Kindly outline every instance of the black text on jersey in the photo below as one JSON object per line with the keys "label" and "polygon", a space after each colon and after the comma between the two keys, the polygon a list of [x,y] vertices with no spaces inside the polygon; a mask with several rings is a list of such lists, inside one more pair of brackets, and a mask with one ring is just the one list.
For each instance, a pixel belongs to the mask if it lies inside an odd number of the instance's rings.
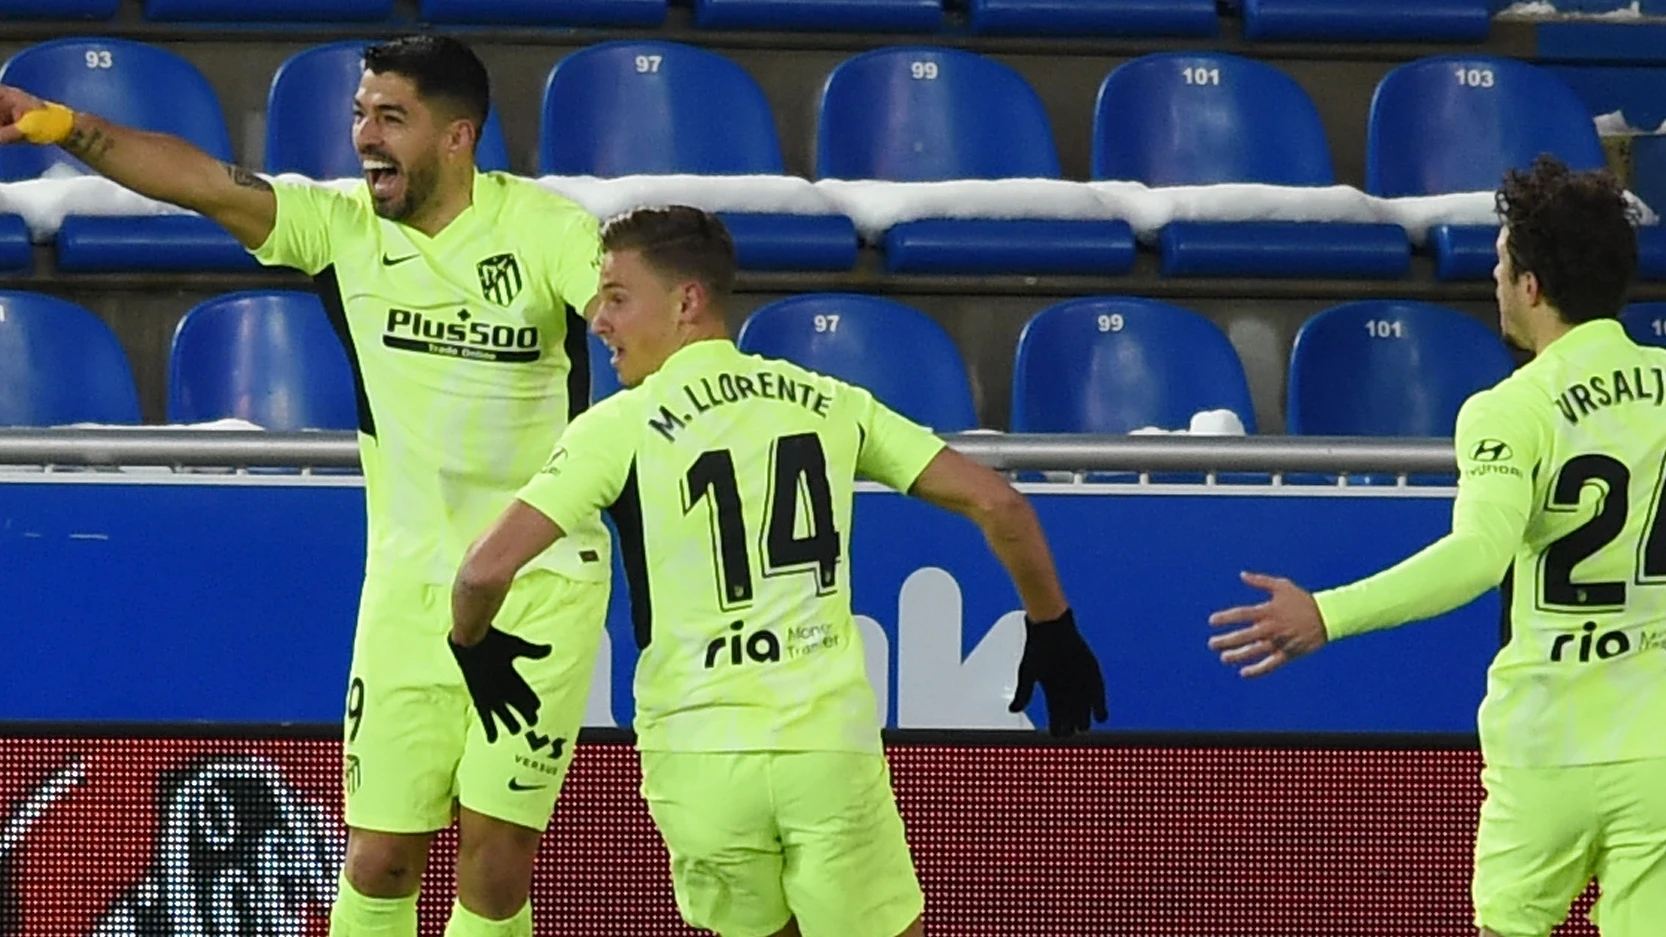
{"label": "black text on jersey", "polygon": [[736,620],[730,624],[731,635],[714,639],[707,647],[704,665],[706,669],[713,669],[727,650],[727,663],[734,665],[740,665],[747,662],[770,663],[778,662],[781,658],[781,645],[776,633],[766,628],[744,635],[744,622]]}
{"label": "black text on jersey", "polygon": [[519,363],[537,361],[541,355],[541,336],[536,326],[472,321],[475,317],[466,309],[457,310],[450,321],[412,310],[389,308],[385,322],[383,344],[390,349],[488,362]]}

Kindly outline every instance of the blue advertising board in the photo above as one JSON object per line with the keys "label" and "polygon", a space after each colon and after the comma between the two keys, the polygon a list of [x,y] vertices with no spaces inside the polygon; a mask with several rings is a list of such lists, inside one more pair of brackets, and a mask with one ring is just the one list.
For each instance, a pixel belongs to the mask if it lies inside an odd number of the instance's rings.
{"label": "blue advertising board", "polygon": [[[327,723],[341,719],[364,546],[362,489],[356,477],[87,474],[0,476],[0,545],[6,649],[0,668],[0,721]],[[1151,732],[1470,732],[1499,635],[1496,591],[1437,619],[1337,643],[1264,678],[1245,680],[1207,649],[1209,612],[1259,597],[1237,579],[1245,568],[1284,576],[1315,590],[1348,581],[1397,561],[1446,532],[1450,511],[1450,489],[1025,485],[1043,522],[1077,619],[1106,671],[1112,730]],[[853,600],[886,726],[898,728],[1023,728],[1044,718],[1039,695],[1027,714],[1007,714],[1024,624],[1016,594],[973,523],[891,492],[863,490],[858,494],[851,549]],[[628,726],[632,717],[631,674],[636,657],[623,582],[617,578],[587,724]]]}

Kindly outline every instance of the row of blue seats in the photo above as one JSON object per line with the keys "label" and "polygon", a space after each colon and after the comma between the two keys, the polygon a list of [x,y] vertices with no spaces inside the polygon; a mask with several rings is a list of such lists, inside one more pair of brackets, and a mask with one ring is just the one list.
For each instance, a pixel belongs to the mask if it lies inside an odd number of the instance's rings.
{"label": "row of blue seats", "polygon": [[[1490,28],[1490,0],[1421,0],[1412,4],[1386,4],[1376,0],[1240,0],[1226,11],[1243,17],[1245,35],[1252,39],[1481,41]],[[970,31],[982,34],[1212,36],[1219,34],[1222,14],[1215,0],[969,0],[952,6],[965,10]],[[947,27],[944,0],[693,0],[695,25],[708,29],[747,29],[933,32]],[[435,24],[562,26],[658,26],[667,19],[668,0],[420,0],[420,21]],[[220,21],[255,23],[335,21],[340,22],[383,22],[394,18],[394,0],[144,0],[144,17],[159,22]],[[116,14],[120,0],[0,0],[0,17],[108,18]]]}
{"label": "row of blue seats", "polygon": [[[1252,434],[1257,426],[1244,369],[1232,343],[1217,325],[1194,311],[1150,299],[1089,296],[1049,306],[1027,322],[1016,347],[1009,425],[1013,432],[1125,433],[1141,427],[1182,428],[1201,410],[1231,409]],[[1450,434],[1463,399],[1509,374],[1514,361],[1497,336],[1476,318],[1443,307],[1415,302],[1363,301],[1328,309],[1303,323],[1292,348],[1288,378],[1286,432],[1313,435],[1441,436]],[[166,418],[178,424],[238,417],[275,430],[357,426],[350,364],[314,293],[254,290],[218,297],[193,308],[180,320],[171,349]],[[766,304],[747,317],[736,339],[744,350],[790,360],[869,388],[890,406],[944,433],[978,428],[971,382],[955,342],[932,317],[894,300],[857,294],[809,294]],[[115,336],[96,315],[61,299],[27,292],[0,292],[0,359],[15,363],[0,373],[0,425],[56,425],[75,422],[137,423],[140,410],[128,360]],[[1627,310],[1626,324],[1638,341],[1666,346],[1666,304],[1637,304]],[[598,401],[619,389],[604,346],[591,335],[591,398]]]}
{"label": "row of blue seats", "polygon": [[[618,176],[641,174],[782,175],[785,167],[773,112],[759,84],[732,59],[678,42],[618,41],[576,50],[553,66],[545,88],[537,169],[540,174]],[[1060,162],[1046,109],[1023,75],[992,58],[947,48],[899,46],[856,55],[831,70],[818,106],[817,177],[915,182],[962,179],[1061,178]],[[1290,77],[1268,64],[1223,53],[1161,53],[1126,62],[1103,79],[1095,108],[1091,176],[1160,186],[1253,183],[1318,187],[1336,183],[1329,142],[1314,101]],[[1513,60],[1468,55],[1431,57],[1398,66],[1380,81],[1370,111],[1365,190],[1387,198],[1492,189],[1504,171],[1550,151],[1577,168],[1601,168],[1606,159],[1589,113],[1566,85],[1545,70]],[[77,38],[48,42],[17,53],[0,68],[0,80],[134,126],[179,134],[220,158],[231,159],[230,137],[215,91],[193,64],[165,49],[119,39]],[[1398,277],[1409,271],[1411,248],[1404,229],[1390,223],[1176,223],[1166,226],[1159,243],[1165,276]],[[1119,274],[1136,260],[1135,234],[1124,220],[921,220],[892,226],[882,242],[889,271],[930,273]],[[303,50],[284,63],[272,79],[267,108],[265,170],[323,178],[357,176],[361,168],[350,138],[352,94],[358,83],[362,43],[346,41]],[[65,270],[236,269],[254,266],[228,235],[202,218],[69,218],[57,236],[58,264]],[[729,214],[742,265],[750,269],[851,269],[859,247],[854,225],[841,215]],[[1483,279],[1491,273],[1495,228],[1444,225],[1433,232],[1431,248],[1441,279]],[[55,146],[0,149],[0,180],[34,178],[58,165],[81,166]],[[479,159],[486,169],[508,168],[500,116],[492,112]],[[1666,238],[1647,238],[1644,276],[1666,276]],[[13,261],[28,263],[29,253],[20,218],[9,228]]]}

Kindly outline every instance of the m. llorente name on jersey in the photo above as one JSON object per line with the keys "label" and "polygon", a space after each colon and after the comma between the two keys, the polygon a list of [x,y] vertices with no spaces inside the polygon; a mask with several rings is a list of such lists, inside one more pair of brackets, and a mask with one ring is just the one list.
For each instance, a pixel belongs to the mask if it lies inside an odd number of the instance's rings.
{"label": "m. llorente name on jersey", "polygon": [[706,377],[682,386],[683,397],[691,407],[680,414],[663,404],[657,414],[649,417],[649,426],[663,435],[669,441],[675,441],[675,433],[701,414],[731,404],[755,398],[795,403],[820,416],[826,417],[832,400],[816,386],[776,372],[762,370],[749,374],[721,373],[714,378]]}
{"label": "m. llorente name on jersey", "polygon": [[541,357],[541,334],[536,326],[473,321],[474,315],[466,309],[459,309],[448,322],[431,314],[390,307],[385,323],[383,343],[386,347],[407,351],[491,362],[521,363],[536,361]]}
{"label": "m. llorente name on jersey", "polygon": [[1651,402],[1658,408],[1666,396],[1666,371],[1659,367],[1649,368],[1635,367],[1629,370],[1615,369],[1611,376],[1593,375],[1568,387],[1554,402],[1563,417],[1571,424],[1577,424],[1584,416],[1608,406],[1631,402]]}

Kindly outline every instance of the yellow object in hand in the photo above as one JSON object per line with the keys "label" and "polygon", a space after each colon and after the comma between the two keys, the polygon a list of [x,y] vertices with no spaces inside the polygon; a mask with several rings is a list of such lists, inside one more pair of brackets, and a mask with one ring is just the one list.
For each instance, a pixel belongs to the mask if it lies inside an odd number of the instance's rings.
{"label": "yellow object in hand", "polygon": [[43,106],[24,113],[16,122],[16,126],[26,140],[32,143],[46,145],[61,143],[71,132],[74,126],[75,112],[63,105],[47,101]]}

